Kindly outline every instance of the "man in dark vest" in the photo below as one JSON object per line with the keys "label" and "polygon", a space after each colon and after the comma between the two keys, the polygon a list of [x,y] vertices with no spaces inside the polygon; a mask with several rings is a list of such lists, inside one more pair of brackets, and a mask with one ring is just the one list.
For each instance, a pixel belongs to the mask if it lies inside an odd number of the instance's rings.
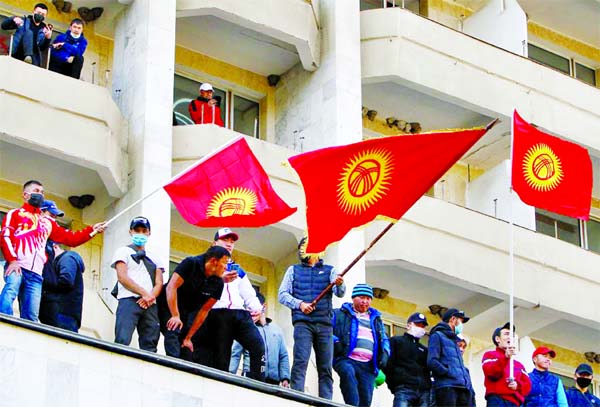
{"label": "man in dark vest", "polygon": [[[342,277],[338,276],[332,266],[324,264],[319,255],[312,255],[305,252],[308,238],[304,238],[299,242],[298,253],[301,263],[289,267],[284,276],[279,291],[279,302],[292,310],[292,321],[294,328],[294,338],[293,361],[291,376],[291,388],[300,391],[304,391],[306,372],[312,347],[314,348],[319,382],[319,397],[332,399],[333,391],[332,362],[333,357],[332,298],[333,294],[341,298],[345,292],[345,287]],[[328,292],[314,307],[310,304],[329,283],[335,283],[333,290]]]}

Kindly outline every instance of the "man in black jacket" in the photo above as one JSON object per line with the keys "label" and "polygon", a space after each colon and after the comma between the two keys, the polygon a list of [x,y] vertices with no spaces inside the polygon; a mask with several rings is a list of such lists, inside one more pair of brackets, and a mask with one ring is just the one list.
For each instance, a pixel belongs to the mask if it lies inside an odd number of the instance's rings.
{"label": "man in black jacket", "polygon": [[427,348],[419,342],[426,332],[425,328],[428,324],[425,315],[417,312],[408,317],[407,324],[407,332],[402,336],[395,336],[390,339],[391,354],[387,366],[384,370],[388,387],[394,395],[394,402],[393,407],[429,407],[430,399],[431,383],[430,372],[427,366]]}

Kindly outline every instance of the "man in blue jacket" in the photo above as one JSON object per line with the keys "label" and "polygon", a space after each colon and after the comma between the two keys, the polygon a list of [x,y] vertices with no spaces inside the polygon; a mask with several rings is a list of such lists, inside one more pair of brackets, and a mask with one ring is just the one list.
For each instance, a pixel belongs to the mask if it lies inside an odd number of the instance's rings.
{"label": "man in blue jacket", "polygon": [[53,242],[53,249],[55,254],[55,258],[52,264],[56,279],[56,285],[51,287],[46,285],[44,293],[47,306],[46,312],[53,314],[46,323],[53,326],[75,332],[78,332],[81,325],[83,296],[84,292],[83,275],[85,268],[84,263],[81,257],[77,252],[71,251],[65,251],[60,244]]}
{"label": "man in blue jacket", "polygon": [[385,332],[380,312],[370,306],[373,296],[373,291],[371,286],[367,284],[357,284],[352,290],[352,303],[348,302],[343,304],[341,308],[334,311],[333,322],[334,346],[334,358],[333,367],[340,377],[340,387],[346,404],[354,406],[369,407],[371,403],[374,387],[374,382],[380,368],[385,367],[390,353],[389,341]]}
{"label": "man in blue jacket", "polygon": [[581,363],[576,369],[574,377],[576,383],[575,387],[569,388],[566,393],[567,400],[570,407],[593,407],[600,406],[600,399],[588,391],[593,379],[593,370],[591,366],[585,363]]}
{"label": "man in blue jacket", "polygon": [[83,34],[83,20],[76,18],[71,21],[69,29],[66,33],[60,35],[53,41],[49,68],[50,70],[79,80],[84,61],[83,55],[87,46],[87,41]]}
{"label": "man in blue jacket", "polygon": [[442,321],[433,328],[430,333],[427,364],[432,373],[434,381],[433,388],[437,405],[447,407],[469,407],[471,403],[471,393],[469,389],[471,381],[469,374],[463,363],[462,354],[458,345],[458,335],[462,333],[464,324],[470,319],[463,311],[453,308],[449,308],[442,317]]}
{"label": "man in blue jacket", "polygon": [[526,407],[569,407],[565,393],[564,387],[559,377],[550,373],[549,368],[552,362],[552,359],[556,357],[555,351],[544,346],[539,346],[533,353],[532,357],[534,365],[533,371],[529,373],[529,378],[531,382],[531,390],[526,397],[523,405]]}
{"label": "man in blue jacket", "polygon": [[37,66],[41,66],[41,53],[47,50],[50,44],[52,33],[52,25],[47,25],[43,22],[48,13],[48,8],[44,3],[39,3],[34,6],[33,14],[26,17],[11,16],[3,21],[0,27],[4,30],[16,30],[12,40],[12,57]]}

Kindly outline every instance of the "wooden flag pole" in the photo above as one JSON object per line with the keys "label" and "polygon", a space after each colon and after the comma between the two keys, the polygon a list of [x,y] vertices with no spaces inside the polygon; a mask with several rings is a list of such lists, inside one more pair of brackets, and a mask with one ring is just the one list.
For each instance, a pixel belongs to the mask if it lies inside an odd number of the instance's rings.
{"label": "wooden flag pole", "polygon": [[[375,238],[338,276],[342,277],[363,257],[364,257],[369,250],[388,232],[395,223],[390,222]],[[335,283],[330,283],[311,303],[312,308],[326,295],[328,291],[332,289]],[[485,128],[486,132],[493,128],[499,121],[498,117],[488,124]]]}
{"label": "wooden flag pole", "polygon": [[[364,257],[369,250],[388,232],[395,223],[391,222],[371,241],[371,243],[345,268],[338,276],[342,277],[363,257]],[[311,306],[315,306],[327,293],[330,290],[334,287],[335,283],[331,283],[312,301]]]}

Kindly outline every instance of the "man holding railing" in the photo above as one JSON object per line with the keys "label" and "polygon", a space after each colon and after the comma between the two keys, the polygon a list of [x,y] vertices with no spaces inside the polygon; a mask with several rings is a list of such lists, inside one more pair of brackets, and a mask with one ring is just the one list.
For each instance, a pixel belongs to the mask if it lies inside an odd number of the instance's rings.
{"label": "man holding railing", "polygon": [[4,30],[16,30],[12,40],[12,49],[11,56],[30,64],[41,66],[41,53],[47,50],[51,42],[52,30],[52,25],[43,22],[47,16],[48,10],[47,6],[43,3],[39,3],[34,6],[33,14],[26,17],[13,16],[6,19],[2,22],[1,27]]}

